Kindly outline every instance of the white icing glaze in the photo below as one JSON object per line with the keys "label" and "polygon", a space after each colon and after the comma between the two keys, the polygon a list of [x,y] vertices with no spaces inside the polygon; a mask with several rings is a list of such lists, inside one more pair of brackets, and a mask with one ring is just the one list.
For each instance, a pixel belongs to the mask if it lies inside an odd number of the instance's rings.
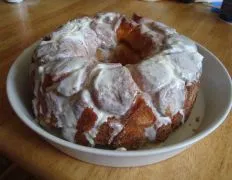
{"label": "white icing glaze", "polygon": [[136,85],[132,78],[128,69],[122,66],[118,67],[117,67],[109,69],[105,68],[100,70],[93,82],[93,86],[94,90],[93,93],[95,94],[97,103],[95,104],[98,104],[100,108],[109,113],[116,115],[124,115],[129,109],[134,100],[134,99],[137,94],[139,90]]}
{"label": "white icing glaze", "polygon": [[178,112],[182,115],[181,123],[184,124],[185,120],[185,114],[184,109],[182,109]]}
{"label": "white icing glaze", "polygon": [[88,133],[84,133],[86,138],[92,147],[96,146],[95,145],[94,137],[95,139],[94,135],[90,134],[92,133],[86,132]]}
{"label": "white icing glaze", "polygon": [[151,28],[149,28],[149,26],[144,25],[143,23],[141,26],[141,33],[146,36],[151,38],[151,39],[153,43],[154,45],[155,43],[155,48],[153,49],[153,53],[158,53],[161,49],[163,46],[163,42],[164,34],[159,32],[160,31],[155,31]]}
{"label": "white icing glaze", "polygon": [[72,105],[69,103],[71,103],[67,98],[54,93],[52,91],[45,94],[46,98],[45,98],[47,106],[48,114],[48,115],[50,118],[52,113],[56,118],[57,122],[56,123],[56,127],[61,128],[62,128],[62,134],[64,138],[72,142],[75,142],[76,127],[77,121],[76,117],[73,111]]}
{"label": "white icing glaze", "polygon": [[75,143],[75,136],[76,132],[77,132],[75,128],[62,128],[62,134],[65,139],[71,142]]}
{"label": "white icing glaze", "polygon": [[56,125],[58,126],[56,127],[62,127],[63,125],[63,123],[61,119],[60,120],[60,116],[63,112],[64,114],[63,110],[64,104],[68,103],[67,102],[66,98],[63,97],[58,95],[51,91],[45,94],[45,96],[46,106],[47,104],[47,108],[48,114],[47,112],[47,117],[51,118],[52,114],[53,115],[56,117],[57,121]]}
{"label": "white icing glaze", "polygon": [[[184,104],[185,92],[185,88],[184,90],[185,85],[184,81],[178,79],[175,74],[172,64],[170,64],[169,59],[165,56],[156,56],[142,62],[135,67],[135,71],[132,67],[128,68],[131,70],[133,78],[143,92],[145,92],[152,97],[153,104],[151,105],[157,108],[162,115],[157,115],[159,114],[155,108],[152,108],[153,112],[159,117],[164,115],[168,108],[173,116],[174,115],[183,108]],[[166,118],[162,121],[161,118],[158,118],[157,124],[160,126],[161,122],[167,123]],[[157,91],[159,95],[158,100],[156,96]]]}
{"label": "white icing glaze", "polygon": [[96,65],[91,71],[89,75],[88,81],[87,83],[90,87],[92,84],[92,82],[97,75],[98,75],[101,70],[106,70],[111,71],[111,69],[119,67],[122,67],[122,65],[118,63],[100,63]]}
{"label": "white icing glaze", "polygon": [[50,34],[51,40],[45,41],[41,41],[41,42],[37,49],[36,54],[38,58],[42,58],[41,62],[53,61],[66,58],[75,56],[78,57],[90,57],[94,55],[98,46],[99,46],[100,41],[96,33],[93,29],[90,28],[90,24],[92,23],[92,19],[87,17],[83,17],[83,18],[71,21],[64,25],[59,29],[57,31]]}
{"label": "white icing glaze", "polygon": [[[145,128],[145,135],[151,141],[155,140],[156,133],[156,129],[160,127],[171,123],[170,117],[166,116],[167,111],[173,115],[179,112],[184,116],[184,112],[183,108],[185,97],[185,83],[190,84],[199,80],[201,73],[203,57],[197,52],[197,48],[194,42],[184,36],[180,35],[173,29],[159,22],[155,22],[144,17],[137,22],[131,21],[133,25],[141,24],[141,34],[146,34],[156,45],[157,50],[155,55],[137,64],[124,66],[118,63],[107,63],[110,52],[117,44],[116,31],[121,23],[122,15],[115,13],[102,13],[93,18],[85,17],[71,21],[49,35],[50,38],[42,40],[35,53],[34,59],[37,61],[32,65],[35,70],[34,82],[35,80],[34,92],[35,98],[33,101],[34,111],[36,116],[44,113],[41,105],[37,111],[38,95],[39,91],[44,95],[47,106],[47,112],[46,117],[51,118],[53,114],[57,120],[56,127],[62,127],[63,138],[75,143],[75,138],[77,122],[85,108],[89,107],[93,109],[97,116],[97,120],[93,128],[84,134],[92,146],[96,145],[94,141],[100,126],[110,117],[115,117],[120,119],[131,107],[137,94],[140,93],[148,105],[152,110],[156,118],[155,124],[151,127]],[[44,93],[40,84],[43,84],[45,75],[50,75],[55,83],[51,89],[47,89]],[[110,138],[109,143],[111,143],[113,139],[123,128],[119,121],[115,123],[110,123],[110,127],[114,129]],[[101,63],[97,61],[95,55],[98,48],[105,53],[104,58],[105,63]],[[164,35],[166,40],[161,41]],[[161,49],[164,49],[159,53],[157,52]]]}
{"label": "white icing glaze", "polygon": [[156,120],[155,125],[157,129],[163,126],[165,126],[173,122],[171,120],[170,118],[166,116],[167,117],[159,115],[158,117],[157,115],[157,122]]}
{"label": "white icing glaze", "polygon": [[67,77],[61,81],[57,87],[57,91],[66,96],[70,96],[78,92],[83,88],[84,88],[86,80],[90,72],[93,67],[94,63],[90,62],[87,62],[85,63],[73,72]]}
{"label": "white icing glaze", "polygon": [[91,145],[94,145],[94,139],[96,136],[98,132],[99,128],[103,123],[107,121],[108,117],[112,117],[113,115],[110,114],[104,111],[103,111],[96,107],[91,97],[91,95],[89,91],[87,90],[83,90],[81,94],[81,97],[82,101],[86,104],[83,106],[86,106],[92,108],[93,112],[96,113],[97,117],[97,119],[94,126],[90,131],[86,132],[85,131],[85,135],[87,139]]}
{"label": "white icing glaze", "polygon": [[86,72],[84,68],[74,72],[68,76],[68,77],[61,81],[57,87],[57,91],[62,94],[66,96],[70,96],[76,93],[80,90],[81,90],[83,84],[86,77],[85,71]]}
{"label": "white icing glaze", "polygon": [[116,45],[117,40],[116,39],[116,34],[115,32],[119,25],[121,21],[121,15],[116,13],[99,13],[96,17],[91,24],[91,28],[95,31],[101,43],[100,47],[104,49],[110,49],[115,47]]}
{"label": "white icing glaze", "polygon": [[130,67],[130,70],[132,70],[132,75],[135,81],[144,92],[153,93],[159,91],[161,88],[170,83],[174,76],[173,72],[171,68],[167,63],[167,61],[164,57],[160,56],[156,56],[142,62],[136,66],[134,67],[135,69],[133,70],[133,67]]}
{"label": "white icing glaze", "polygon": [[169,59],[169,62],[173,65],[172,69],[173,68],[178,77],[186,81],[187,81],[187,83],[191,82],[196,81],[200,78],[201,73],[203,56],[198,53],[191,53],[185,52],[187,53],[180,53],[167,55]]}
{"label": "white icing glaze", "polygon": [[65,101],[64,105],[63,103],[63,107],[62,114],[61,112],[60,118],[62,121],[63,127],[66,128],[71,128],[76,129],[77,120],[74,112],[76,110],[72,107],[72,103],[69,101]]}
{"label": "white icing glaze", "polygon": [[78,58],[73,57],[75,58],[70,58],[63,60],[65,61],[50,62],[44,65],[39,67],[41,69],[40,72],[45,71],[44,73],[49,74],[51,75],[53,80],[55,81],[64,75],[70,73],[74,71],[82,68],[87,64],[87,60]]}
{"label": "white icing glaze", "polygon": [[150,141],[154,141],[156,137],[156,131],[154,125],[151,126],[147,128],[145,128],[145,135]]}
{"label": "white icing glaze", "polygon": [[175,53],[190,52],[197,52],[197,47],[193,41],[186,37],[182,35],[176,34],[175,34],[171,36],[167,38],[166,38],[164,50],[160,53],[163,54],[171,54]]}
{"label": "white icing glaze", "polygon": [[118,135],[121,131],[123,129],[123,125],[121,123],[117,122],[112,122],[108,125],[113,129],[113,131],[109,140],[108,143],[109,144],[113,141],[114,137]]}
{"label": "white icing glaze", "polygon": [[167,125],[171,123],[171,121],[170,117],[166,116],[166,117],[161,114],[155,106],[153,102],[152,97],[147,93],[143,93],[143,97],[147,104],[152,110],[152,111],[154,114],[156,118],[155,125],[158,128],[164,125]]}
{"label": "white icing glaze", "polygon": [[185,95],[185,82],[181,80],[177,79],[176,79],[169,84],[163,88],[162,88],[158,94],[158,101],[155,101],[156,104],[158,104],[159,109],[162,114],[165,115],[171,113],[171,115],[175,115],[177,113],[184,107]]}
{"label": "white icing glaze", "polygon": [[73,36],[77,35],[79,36],[81,35],[76,33],[78,33],[82,30],[86,28],[89,28],[89,26],[92,21],[92,19],[88,17],[83,17],[81,18],[72,20],[67,23],[59,28],[59,29],[51,34],[52,38],[52,40],[56,40],[60,39],[64,37],[70,36],[74,35]]}

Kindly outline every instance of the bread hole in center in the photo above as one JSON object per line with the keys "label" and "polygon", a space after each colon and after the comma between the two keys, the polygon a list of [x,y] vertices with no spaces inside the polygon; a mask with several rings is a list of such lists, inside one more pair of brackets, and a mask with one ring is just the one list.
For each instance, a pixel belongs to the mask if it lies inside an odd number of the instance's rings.
{"label": "bread hole in center", "polygon": [[151,33],[146,32],[144,33],[142,29],[141,25],[136,25],[129,23],[126,19],[121,21],[121,23],[116,33],[117,40],[117,44],[114,48],[105,50],[103,49],[98,49],[96,55],[99,61],[102,61],[108,63],[119,63],[123,65],[132,64],[136,64],[140,62],[146,58],[151,56],[159,52],[161,48],[160,49],[160,44],[163,44],[164,39],[164,35],[161,33],[156,33],[156,42],[154,39],[151,34]]}

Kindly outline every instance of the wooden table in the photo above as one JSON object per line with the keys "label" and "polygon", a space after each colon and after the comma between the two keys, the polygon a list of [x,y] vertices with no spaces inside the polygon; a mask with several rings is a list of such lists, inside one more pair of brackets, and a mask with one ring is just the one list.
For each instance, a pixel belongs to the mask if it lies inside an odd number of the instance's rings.
{"label": "wooden table", "polygon": [[205,46],[220,58],[232,75],[232,26],[220,20],[216,14],[211,13],[209,8],[203,5],[197,4],[188,5],[175,2],[145,2],[134,0],[94,0],[51,0],[47,1],[43,0],[26,0],[20,4],[10,4],[0,1],[0,68],[0,151],[27,170],[44,179],[99,179],[103,180],[120,179],[170,179],[177,180],[181,179],[218,180],[232,180],[232,115],[231,113],[225,122],[213,133],[206,138],[179,155],[163,162],[156,164],[138,168],[113,168],[98,166],[78,161],[71,158],[60,152],[47,143],[23,124],[15,114],[9,104],[7,99],[5,90],[7,73],[11,65],[23,49],[61,24],[69,20],[84,14],[91,15],[99,11],[116,11],[130,15],[134,12],[158,20],[167,24]]}

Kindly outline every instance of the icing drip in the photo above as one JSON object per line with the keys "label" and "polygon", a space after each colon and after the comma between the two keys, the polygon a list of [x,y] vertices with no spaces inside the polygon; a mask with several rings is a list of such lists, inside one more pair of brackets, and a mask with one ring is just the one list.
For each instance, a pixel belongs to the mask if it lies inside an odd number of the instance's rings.
{"label": "icing drip", "polygon": [[156,137],[156,131],[154,127],[154,125],[151,126],[147,128],[145,128],[145,135],[150,141],[154,141]]}
{"label": "icing drip", "polygon": [[114,137],[118,135],[121,131],[123,129],[123,125],[117,122],[112,122],[108,125],[112,128],[113,128],[113,131],[109,140],[108,143],[109,144],[113,141]]}
{"label": "icing drip", "polygon": [[89,91],[87,90],[83,90],[81,93],[81,101],[85,102],[79,104],[83,104],[84,107],[81,107],[84,109],[85,107],[89,107],[93,109],[93,110],[97,115],[97,121],[96,121],[94,126],[90,131],[86,132],[85,131],[85,135],[87,139],[92,146],[94,146],[94,139],[96,136],[98,132],[99,128],[103,123],[107,121],[108,117],[112,117],[112,115],[104,111],[103,111],[96,107],[91,97],[91,95]]}
{"label": "icing drip", "polygon": [[[65,61],[51,62],[48,63],[43,66],[38,67],[44,69],[45,72],[43,73],[50,74],[52,76],[54,81],[55,81],[64,75],[72,72],[78,69],[83,68],[83,66],[88,62],[84,59],[71,58],[65,59]],[[41,69],[40,71],[42,71]]]}
{"label": "icing drip", "polygon": [[158,101],[154,102],[159,105],[158,106],[161,113],[165,116],[170,115],[174,115],[180,111],[184,107],[185,95],[185,82],[181,80],[174,80],[160,91],[158,94]]}
{"label": "icing drip", "polygon": [[147,104],[152,110],[156,118],[155,124],[156,128],[158,128],[164,125],[167,125],[171,123],[171,121],[170,117],[166,116],[166,117],[162,115],[154,105],[152,98],[149,94],[145,93],[143,93],[143,97]]}

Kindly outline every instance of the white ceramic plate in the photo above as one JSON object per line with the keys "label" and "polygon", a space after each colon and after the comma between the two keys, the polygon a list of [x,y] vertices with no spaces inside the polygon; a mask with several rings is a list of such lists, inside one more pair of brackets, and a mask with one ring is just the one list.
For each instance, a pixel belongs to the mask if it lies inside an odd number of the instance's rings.
{"label": "white ceramic plate", "polygon": [[22,121],[30,128],[54,146],[63,152],[75,158],[88,162],[101,165],[120,167],[140,166],[155,163],[171,157],[179,153],[189,147],[196,142],[200,140],[216,129],[225,119],[231,109],[232,99],[232,88],[231,79],[225,68],[215,56],[199,44],[198,46],[200,53],[204,56],[203,69],[200,92],[189,120],[169,137],[165,142],[158,145],[148,145],[142,149],[133,151],[121,151],[105,150],[82,146],[64,140],[51,134],[43,129],[34,121],[34,117],[32,113],[31,102],[32,97],[30,89],[28,71],[31,60],[32,53],[37,43],[35,43],[24,51],[16,60],[9,72],[7,80],[7,94],[10,102],[13,108]]}

